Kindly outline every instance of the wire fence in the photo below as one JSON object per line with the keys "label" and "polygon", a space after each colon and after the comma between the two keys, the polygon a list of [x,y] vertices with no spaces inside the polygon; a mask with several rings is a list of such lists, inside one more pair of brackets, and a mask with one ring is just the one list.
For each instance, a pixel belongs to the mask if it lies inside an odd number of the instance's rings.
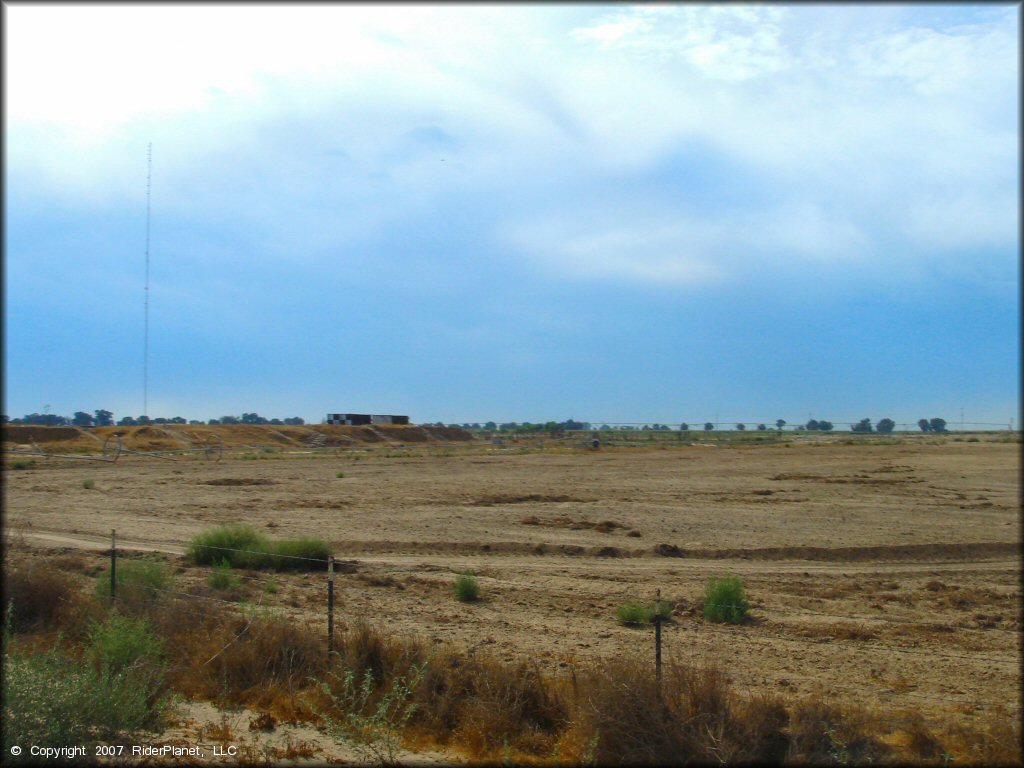
{"label": "wire fence", "polygon": [[[1020,628],[995,627],[988,629],[953,626],[947,623],[783,607],[779,613],[822,617],[834,620],[876,623],[914,628],[923,626],[982,633],[997,632],[1018,635],[1013,655],[1002,656],[976,652],[959,653],[948,650],[914,648],[883,642],[871,635],[843,643],[841,653],[861,659],[870,666],[884,654],[955,663],[962,675],[965,661],[974,668],[987,664],[1002,668],[1004,674],[1020,674]],[[678,621],[657,613],[652,621],[655,631],[655,661],[660,679],[663,635],[662,625],[670,627],[669,638],[692,652],[695,647],[693,640],[709,636],[728,638],[728,644],[738,643],[749,649],[758,648],[778,655],[780,643],[793,648],[819,648],[823,640],[833,641],[842,639],[840,632],[833,638],[824,626],[825,637],[794,637],[772,630],[793,628],[784,621],[756,622],[752,625],[733,626],[702,621]],[[297,579],[299,588],[316,588],[319,593],[326,625],[328,654],[334,653],[334,566],[336,562],[348,566],[353,562],[296,555],[278,555],[289,560],[308,562],[312,568]],[[933,702],[957,702],[977,707],[991,704],[968,694],[951,692],[925,693],[880,685],[873,687],[853,684],[848,680],[838,682],[819,677],[785,672],[785,679],[815,683],[829,689],[855,691],[874,696],[882,694],[904,696]],[[237,600],[170,589],[152,588],[154,592],[172,599],[206,602],[241,607]],[[206,549],[255,556],[266,556],[266,551],[187,542],[164,542],[185,549]],[[109,555],[111,559],[111,595],[115,596],[115,575],[118,552],[133,549],[122,545],[119,551],[113,531]],[[284,574],[256,575],[249,573],[231,575],[255,584],[268,584]],[[281,615],[285,608],[263,604],[263,593],[252,611]],[[1020,710],[1020,701],[1001,702],[1007,709]],[[702,608],[729,608],[733,606],[703,603]],[[233,642],[245,634],[252,622],[252,616]],[[758,626],[767,628],[772,634],[759,634]],[[725,651],[718,646],[711,649],[721,653]],[[898,686],[905,689],[913,683]],[[315,599],[305,603],[315,605]]]}

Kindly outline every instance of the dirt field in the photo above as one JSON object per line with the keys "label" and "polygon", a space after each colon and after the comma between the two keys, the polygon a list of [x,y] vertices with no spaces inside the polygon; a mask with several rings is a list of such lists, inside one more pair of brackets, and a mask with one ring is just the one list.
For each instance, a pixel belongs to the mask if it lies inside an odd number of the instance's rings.
{"label": "dirt field", "polygon": [[[303,454],[266,450],[213,462],[192,455],[175,461],[132,455],[111,463],[48,459],[5,474],[4,531],[10,541],[34,548],[107,547],[114,528],[121,547],[180,554],[192,535],[217,524],[244,521],[276,537],[316,536],[327,540],[348,563],[337,579],[339,618],[370,617],[392,630],[466,648],[484,648],[500,657],[541,659],[553,673],[572,659],[632,654],[653,657],[653,631],[617,625],[613,610],[627,599],[653,600],[656,589],[677,605],[675,619],[664,631],[665,655],[722,666],[740,690],[798,695],[818,689],[865,705],[918,710],[934,721],[989,720],[1000,705],[1008,717],[1020,714],[1021,666],[1020,444],[986,436],[978,440],[810,441],[751,446],[574,449],[495,446],[384,448]],[[738,628],[707,624],[695,610],[709,577],[740,574],[752,602],[753,623]],[[281,588],[261,604],[326,627],[326,578],[317,574],[273,576]],[[485,599],[469,606],[452,599],[453,576],[467,569],[478,575]],[[203,579],[206,570],[183,566],[181,581]],[[267,574],[253,574],[253,595]]]}

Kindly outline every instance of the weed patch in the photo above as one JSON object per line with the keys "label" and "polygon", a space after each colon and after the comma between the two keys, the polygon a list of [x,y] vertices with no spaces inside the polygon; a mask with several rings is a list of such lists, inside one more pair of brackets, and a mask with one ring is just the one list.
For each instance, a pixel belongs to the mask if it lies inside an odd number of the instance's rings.
{"label": "weed patch", "polygon": [[473,602],[479,600],[481,592],[479,584],[475,577],[471,573],[467,572],[459,575],[456,579],[453,589],[456,599],[461,602]]}
{"label": "weed patch", "polygon": [[705,618],[713,622],[738,624],[746,619],[748,611],[748,604],[741,579],[735,576],[718,579],[713,579],[709,582],[706,592],[703,607],[703,614]]}
{"label": "weed patch", "polygon": [[193,538],[188,550],[189,557],[197,564],[212,565],[225,562],[233,568],[284,570],[324,570],[331,551],[325,542],[311,538],[272,540],[250,526],[231,523],[202,533]]}

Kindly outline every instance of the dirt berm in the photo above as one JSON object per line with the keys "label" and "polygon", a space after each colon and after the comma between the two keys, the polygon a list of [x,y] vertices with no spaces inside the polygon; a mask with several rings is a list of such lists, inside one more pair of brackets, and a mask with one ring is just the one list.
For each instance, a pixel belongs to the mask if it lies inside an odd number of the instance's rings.
{"label": "dirt berm", "polygon": [[200,446],[219,438],[225,448],[272,447],[291,449],[356,446],[362,444],[402,445],[407,444],[434,444],[472,441],[472,434],[460,428],[406,425],[384,425],[362,426],[324,425],[287,426],[242,424],[236,425],[194,425],[164,424],[132,427],[50,427],[31,425],[3,425],[2,436],[4,448],[28,450],[34,443],[47,452],[91,453],[100,451],[108,438],[117,435],[127,449],[147,451],[176,450]]}

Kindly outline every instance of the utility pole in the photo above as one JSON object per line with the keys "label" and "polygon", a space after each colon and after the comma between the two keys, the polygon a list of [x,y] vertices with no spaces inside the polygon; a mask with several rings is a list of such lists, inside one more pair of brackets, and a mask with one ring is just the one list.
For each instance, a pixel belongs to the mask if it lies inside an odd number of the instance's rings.
{"label": "utility pole", "polygon": [[149,302],[150,244],[151,184],[152,145],[150,142],[147,147],[146,212],[145,268],[144,333],[144,401],[143,414],[148,420],[148,347],[149,325]]}

